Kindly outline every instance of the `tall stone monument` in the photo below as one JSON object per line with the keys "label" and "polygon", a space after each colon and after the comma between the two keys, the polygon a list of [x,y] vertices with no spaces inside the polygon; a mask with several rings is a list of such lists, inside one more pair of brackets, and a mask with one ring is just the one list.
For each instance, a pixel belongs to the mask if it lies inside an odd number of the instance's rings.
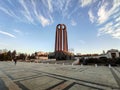
{"label": "tall stone monument", "polygon": [[55,44],[55,52],[60,52],[58,51],[62,52],[60,51],[64,52],[68,52],[68,47],[67,34],[66,26],[63,24],[58,24],[56,27],[56,31]]}
{"label": "tall stone monument", "polygon": [[65,60],[69,59],[69,55],[70,57],[68,50],[68,44],[67,33],[67,29],[65,25],[63,24],[59,24],[56,26],[56,30],[55,43],[55,56],[56,60]]}

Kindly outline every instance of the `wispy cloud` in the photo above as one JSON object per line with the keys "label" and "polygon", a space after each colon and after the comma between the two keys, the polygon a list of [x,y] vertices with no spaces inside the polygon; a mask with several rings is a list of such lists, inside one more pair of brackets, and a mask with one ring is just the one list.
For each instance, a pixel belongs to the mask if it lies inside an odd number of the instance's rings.
{"label": "wispy cloud", "polygon": [[[74,18],[67,18],[69,17],[76,12],[77,12],[78,8],[80,8],[78,2],[79,1],[67,0],[17,0],[14,2],[11,0],[7,0],[5,1],[1,1],[3,4],[4,5],[0,4],[0,10],[7,14],[7,15],[12,17],[16,21],[22,22],[35,25],[40,23],[43,27],[47,26],[54,23],[56,19],[57,15],[54,19],[55,14],[58,13],[59,13],[61,20],[60,18],[61,22],[63,19],[71,19],[71,20]],[[70,8],[73,8],[73,11],[71,12]],[[77,5],[76,7],[73,5]]]}
{"label": "wispy cloud", "polygon": [[92,23],[95,21],[95,16],[93,14],[92,10],[89,10],[88,12],[89,18]]}
{"label": "wispy cloud", "polygon": [[0,34],[6,35],[13,38],[16,38],[13,34],[6,32],[0,30]]}
{"label": "wispy cloud", "polygon": [[114,38],[120,39],[120,28],[116,30],[115,29],[115,33],[114,31],[112,35],[113,37]]}
{"label": "wispy cloud", "polygon": [[104,0],[100,1],[97,1],[98,4],[96,9],[95,9],[92,7],[90,8],[88,12],[89,18],[89,19],[91,22],[92,23],[94,22],[98,28],[98,32],[97,36],[108,35],[113,36],[111,37],[120,39],[120,13],[119,15],[120,9],[119,10],[120,4],[120,0],[114,0],[106,1],[108,0]]}
{"label": "wispy cloud", "polygon": [[[101,24],[102,24],[108,20],[112,18],[111,17],[115,16],[113,17],[117,16],[116,15],[120,10],[119,9],[120,5],[120,1],[118,0],[113,0],[113,2],[107,2],[107,1],[101,4],[101,7],[99,8],[97,13],[98,17],[98,23]],[[111,5],[111,9],[110,7]]]}
{"label": "wispy cloud", "polygon": [[81,7],[84,7],[89,5],[94,1],[92,0],[79,0]]}
{"label": "wispy cloud", "polygon": [[7,0],[13,7],[14,5],[11,0]]}
{"label": "wispy cloud", "polygon": [[34,20],[31,15],[29,9],[28,9],[24,0],[19,0],[19,2],[22,6],[24,9],[21,13],[27,18],[27,20],[34,24]]}
{"label": "wispy cloud", "polygon": [[[23,21],[23,19],[21,19],[20,15],[18,16],[17,14],[18,10],[16,13],[14,9],[11,9],[7,4],[3,5],[5,4],[1,5],[0,6],[0,11],[4,12],[6,14],[14,19],[19,21]],[[9,3],[15,8],[16,8],[12,2],[13,1],[8,0],[8,4]],[[22,18],[23,18],[23,17],[22,16]]]}
{"label": "wispy cloud", "polygon": [[[88,12],[91,23],[92,22],[93,22],[95,18],[97,22],[95,23],[101,24],[105,23],[112,18],[115,18],[119,16],[120,14],[117,13],[120,11],[119,9],[120,5],[120,1],[118,0],[110,0],[109,2],[105,0],[102,1],[98,1],[98,4],[96,10],[97,12],[94,11],[94,13],[91,11],[95,9],[91,8]],[[95,15],[97,16],[92,16]]]}
{"label": "wispy cloud", "polygon": [[13,31],[18,34],[21,35],[22,35],[24,34],[20,31],[22,30],[14,29]]}
{"label": "wispy cloud", "polygon": [[50,12],[53,12],[53,9],[52,0],[47,0],[48,8]]}
{"label": "wispy cloud", "polygon": [[98,36],[105,34],[111,34],[115,31],[113,29],[115,28],[112,27],[113,23],[111,22],[109,23],[108,23],[101,28],[99,30]]}
{"label": "wispy cloud", "polygon": [[[103,9],[103,13],[102,12],[100,13],[105,15],[102,15],[102,17],[99,17],[98,20],[101,25],[102,23],[106,22],[105,25],[100,27],[98,31],[98,36],[100,36],[106,34],[112,36],[114,38],[120,39],[120,15],[119,17],[120,8],[119,10],[120,5],[120,1],[118,0],[113,0],[112,7],[111,8],[107,10],[107,9],[109,5],[110,4],[104,4],[103,7],[102,5],[100,9]],[[108,3],[107,1],[106,3]]]}
{"label": "wispy cloud", "polygon": [[74,21],[76,20],[71,20],[71,24],[72,26],[76,26],[78,24]]}
{"label": "wispy cloud", "polygon": [[51,24],[50,23],[50,21],[43,16],[41,15],[39,15],[38,18],[40,21],[43,27],[44,26]]}
{"label": "wispy cloud", "polygon": [[[95,6],[97,6],[94,10],[93,7],[90,7],[90,8],[88,12],[89,18],[91,22],[97,24],[97,25],[101,25],[105,23],[111,19],[115,19],[114,23],[119,26],[118,24],[120,21],[119,14],[118,13],[120,10],[119,11],[120,1],[118,0],[110,0],[110,2],[109,2],[105,0],[100,1],[94,0],[80,0],[76,1],[68,0],[39,0],[41,1],[33,0],[28,1],[24,0],[19,0],[17,1],[16,1],[19,6],[18,11],[15,10],[7,5],[7,2],[5,6],[1,5],[0,6],[0,10],[7,14],[8,15],[16,19],[20,19],[17,21],[23,20],[25,20],[24,19],[28,21],[27,23],[33,24],[37,24],[39,23],[44,27],[49,25],[55,22],[53,21],[57,19],[54,18],[55,13],[60,13],[60,16],[61,14],[63,18],[60,20],[65,19],[70,19],[71,23],[71,25],[75,26],[77,23],[71,16],[79,10],[79,8],[82,8],[91,5],[91,6],[94,5],[96,1],[99,4]],[[16,7],[11,0],[7,0],[10,5],[14,7]],[[105,25],[104,27],[100,27],[99,30],[102,28],[105,28]],[[72,11],[70,10],[72,7]],[[96,8],[96,12],[94,11]],[[81,7],[78,6],[80,5]],[[4,2],[3,0],[2,2]],[[76,4],[76,8],[75,6]],[[77,15],[76,16],[77,18]]]}
{"label": "wispy cloud", "polygon": [[[44,27],[51,24],[52,22],[53,24],[53,20],[50,14],[49,12],[46,16],[50,17],[48,18],[47,18],[40,13],[39,12],[38,10],[40,9],[37,9],[37,5],[35,1],[33,0],[31,1],[33,6],[33,10],[37,20],[40,22],[43,27]],[[51,0],[48,1],[49,6],[48,4],[49,8],[48,6],[49,11],[53,12],[52,11],[52,9]],[[43,2],[44,2],[44,1],[43,0]]]}
{"label": "wispy cloud", "polygon": [[98,32],[98,36],[99,36],[107,34],[113,37],[114,38],[120,39],[120,22],[115,24],[116,23],[111,22],[106,24],[102,27],[100,28],[99,28]]}
{"label": "wispy cloud", "polygon": [[115,19],[116,22],[120,22],[120,16]]}
{"label": "wispy cloud", "polygon": [[12,10],[9,10],[5,8],[0,6],[0,10],[9,15],[10,16],[15,17],[15,15]]}
{"label": "wispy cloud", "polygon": [[65,11],[68,10],[69,5],[71,5],[71,0],[66,0],[65,7],[64,11],[65,9]]}
{"label": "wispy cloud", "polygon": [[74,10],[70,11],[72,12],[68,14],[70,6],[71,6],[72,1],[70,0],[66,0],[66,2],[62,3],[66,6],[62,8],[64,8],[62,11],[63,17],[65,17],[71,14]]}
{"label": "wispy cloud", "polygon": [[106,9],[108,4],[106,3],[100,7],[97,14],[98,16],[98,23],[100,23],[100,24],[105,22],[107,19],[108,21],[109,15],[107,12],[108,12]]}

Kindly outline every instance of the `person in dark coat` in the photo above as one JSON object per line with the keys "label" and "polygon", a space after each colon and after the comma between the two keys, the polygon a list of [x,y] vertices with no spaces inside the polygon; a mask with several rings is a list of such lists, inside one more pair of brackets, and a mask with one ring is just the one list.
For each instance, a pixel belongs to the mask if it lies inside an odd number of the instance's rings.
{"label": "person in dark coat", "polygon": [[17,63],[17,58],[15,56],[14,60],[15,66]]}

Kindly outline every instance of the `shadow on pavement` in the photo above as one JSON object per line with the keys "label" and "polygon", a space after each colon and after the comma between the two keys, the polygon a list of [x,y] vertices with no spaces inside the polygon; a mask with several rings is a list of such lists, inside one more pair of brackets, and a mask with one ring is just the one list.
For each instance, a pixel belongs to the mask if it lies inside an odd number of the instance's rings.
{"label": "shadow on pavement", "polygon": [[0,90],[9,90],[2,79],[0,79]]}

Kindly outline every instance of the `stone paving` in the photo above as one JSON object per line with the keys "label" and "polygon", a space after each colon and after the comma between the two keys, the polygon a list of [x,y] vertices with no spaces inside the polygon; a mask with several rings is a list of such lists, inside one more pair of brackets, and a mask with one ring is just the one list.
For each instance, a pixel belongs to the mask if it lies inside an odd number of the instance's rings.
{"label": "stone paving", "polygon": [[120,90],[120,67],[112,67],[110,68],[106,66],[97,66],[99,67],[91,66],[84,66],[76,65],[78,66],[59,64],[52,64],[46,63],[48,64],[38,63],[34,63],[18,62],[15,66],[13,62],[0,62],[0,90]]}

